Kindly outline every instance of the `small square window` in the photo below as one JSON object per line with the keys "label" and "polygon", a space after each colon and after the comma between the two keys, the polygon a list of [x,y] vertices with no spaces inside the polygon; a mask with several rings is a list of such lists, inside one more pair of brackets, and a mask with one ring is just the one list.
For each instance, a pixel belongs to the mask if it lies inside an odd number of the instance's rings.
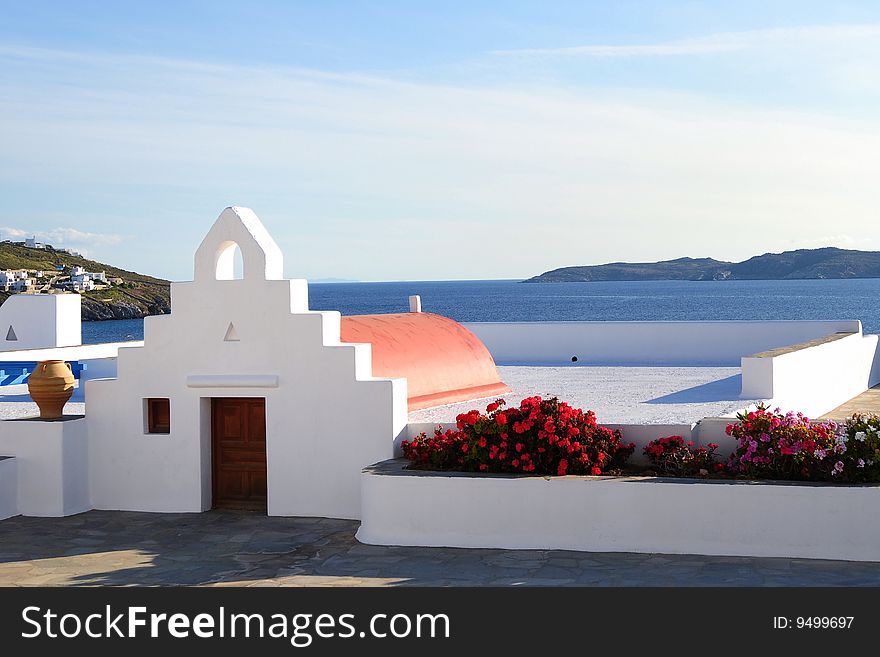
{"label": "small square window", "polygon": [[170,400],[167,398],[151,398],[146,400],[147,422],[147,432],[151,434],[165,434],[170,433]]}

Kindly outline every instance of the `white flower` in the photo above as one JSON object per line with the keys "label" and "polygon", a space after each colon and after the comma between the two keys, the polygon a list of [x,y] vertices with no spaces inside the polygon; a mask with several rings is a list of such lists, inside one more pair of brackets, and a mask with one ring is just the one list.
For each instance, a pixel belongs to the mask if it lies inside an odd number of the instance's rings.
{"label": "white flower", "polygon": [[865,460],[860,458],[857,463],[857,467],[860,468],[864,468],[865,466]]}
{"label": "white flower", "polygon": [[862,431],[858,431],[860,432],[856,432],[854,437],[856,441],[863,442],[866,440],[866,433]]}

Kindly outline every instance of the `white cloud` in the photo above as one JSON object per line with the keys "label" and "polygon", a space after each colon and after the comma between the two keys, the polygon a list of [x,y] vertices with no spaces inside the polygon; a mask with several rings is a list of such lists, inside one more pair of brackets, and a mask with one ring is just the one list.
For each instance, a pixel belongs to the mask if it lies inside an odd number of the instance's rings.
{"label": "white cloud", "polygon": [[4,239],[19,241],[35,236],[38,241],[62,247],[97,247],[118,245],[125,237],[118,235],[83,231],[75,228],[65,228],[61,227],[45,230],[28,230],[5,226],[0,228],[0,235]]}
{"label": "white cloud", "polygon": [[[828,225],[853,236],[875,234],[880,121],[817,115],[807,110],[771,111],[690,94],[621,93],[563,86],[503,87],[436,84],[278,68],[203,65],[195,62],[80,54],[71,69],[67,58],[40,52],[39,76],[31,75],[25,53],[3,62],[8,80],[0,111],[5,131],[0,177],[12,189],[41,189],[58,182],[68,194],[106,214],[105,226],[139,234],[137,245],[119,265],[151,272],[166,260],[181,268],[160,273],[183,278],[205,227],[228,203],[253,206],[288,255],[288,272],[357,279],[406,279],[523,276],[570,264],[709,255],[725,259],[743,259],[799,235],[826,235]],[[75,216],[67,215],[57,223],[76,226]]]}
{"label": "white cloud", "polygon": [[798,238],[789,240],[786,244],[785,249],[818,248],[832,246],[846,249],[863,250],[870,250],[876,241],[872,236],[854,236],[846,234],[829,235],[825,234],[820,236]]}
{"label": "white cloud", "polygon": [[505,56],[565,56],[620,57],[665,56],[694,55],[747,50],[754,48],[780,46],[786,47],[799,46],[815,46],[817,42],[830,41],[846,41],[854,39],[870,39],[880,36],[880,24],[855,24],[848,25],[807,26],[718,33],[700,37],[675,40],[652,44],[596,44],[568,47],[557,47],[492,51],[493,54]]}

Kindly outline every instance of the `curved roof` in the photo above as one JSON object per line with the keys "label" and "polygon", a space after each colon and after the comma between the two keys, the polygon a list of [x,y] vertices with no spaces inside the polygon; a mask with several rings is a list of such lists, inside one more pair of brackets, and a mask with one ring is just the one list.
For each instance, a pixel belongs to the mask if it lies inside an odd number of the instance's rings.
{"label": "curved roof", "polygon": [[430,313],[408,313],[346,316],[341,319],[341,341],[351,343],[370,343],[372,347],[372,374],[378,377],[407,377],[408,407],[410,411],[457,402],[505,394],[511,391],[500,379],[492,356],[480,340],[460,323],[448,318]]}

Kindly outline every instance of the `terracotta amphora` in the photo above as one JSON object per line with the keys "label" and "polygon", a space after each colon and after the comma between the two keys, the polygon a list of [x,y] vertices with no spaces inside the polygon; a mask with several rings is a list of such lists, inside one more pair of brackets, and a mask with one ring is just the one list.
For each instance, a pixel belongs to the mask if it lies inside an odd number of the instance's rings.
{"label": "terracotta amphora", "polygon": [[40,418],[46,420],[62,418],[62,409],[73,394],[75,379],[69,364],[62,360],[47,360],[38,363],[28,379],[28,389],[31,397],[40,409]]}

